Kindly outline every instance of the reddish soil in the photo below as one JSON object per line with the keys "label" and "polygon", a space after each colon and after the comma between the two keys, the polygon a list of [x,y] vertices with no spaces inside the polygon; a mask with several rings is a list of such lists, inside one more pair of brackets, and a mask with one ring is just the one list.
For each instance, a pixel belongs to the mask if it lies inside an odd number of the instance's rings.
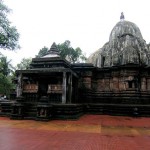
{"label": "reddish soil", "polygon": [[150,150],[150,118],[140,117],[142,118],[137,118],[118,116],[96,115],[84,115],[78,120],[70,121],[54,120],[47,122],[36,121],[30,120],[10,120],[4,117],[0,117],[0,150],[135,150]]}

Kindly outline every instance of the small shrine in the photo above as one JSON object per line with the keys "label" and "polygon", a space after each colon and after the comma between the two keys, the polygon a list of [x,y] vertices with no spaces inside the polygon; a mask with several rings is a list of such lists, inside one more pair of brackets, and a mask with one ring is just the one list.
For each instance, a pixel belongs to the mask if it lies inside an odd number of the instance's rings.
{"label": "small shrine", "polygon": [[[37,118],[48,119],[50,114],[51,110],[48,109],[52,108],[53,103],[54,104],[70,104],[75,102],[77,98],[75,95],[77,95],[77,83],[78,77],[77,73],[72,70],[71,65],[69,62],[59,57],[59,51],[57,48],[55,43],[53,43],[47,55],[41,58],[34,58],[32,59],[32,63],[30,65],[30,69],[24,70],[17,70],[16,72],[18,80],[17,85],[17,97],[21,97],[20,96],[24,97],[24,105],[26,112],[32,111],[32,107],[36,107],[37,113],[36,111]],[[31,111],[30,109],[31,106]]]}
{"label": "small shrine", "polygon": [[33,101],[31,102],[38,101],[42,96],[46,96],[49,98],[49,102],[53,103],[63,103],[61,104],[69,103],[73,100],[72,95],[73,95],[75,91],[71,91],[73,87],[75,90],[75,82],[78,77],[78,75],[71,68],[71,64],[65,60],[61,59],[59,55],[59,52],[57,48],[55,43],[54,42],[47,55],[41,58],[34,58],[32,59],[32,63],[30,65],[30,69],[26,70],[17,70],[16,73],[18,75],[18,79],[19,83],[17,86],[17,98],[18,96],[22,96],[28,101]]}

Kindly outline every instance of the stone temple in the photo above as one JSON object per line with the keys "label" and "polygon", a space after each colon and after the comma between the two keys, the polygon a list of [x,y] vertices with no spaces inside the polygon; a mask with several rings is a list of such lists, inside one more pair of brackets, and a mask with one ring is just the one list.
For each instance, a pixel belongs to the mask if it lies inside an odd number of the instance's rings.
{"label": "stone temple", "polygon": [[150,45],[147,44],[143,38],[140,30],[137,25],[131,22],[124,20],[124,16],[120,18],[122,19],[115,25],[110,34],[109,41],[104,46],[94,53],[88,58],[87,63],[79,63],[71,64],[66,60],[62,59],[59,55],[59,51],[54,42],[46,56],[39,58],[33,58],[29,69],[25,70],[16,70],[17,79],[16,81],[17,87],[16,91],[17,93],[16,100],[8,102],[1,102],[0,109],[2,115],[9,114],[12,119],[19,118],[23,119],[30,118],[38,120],[47,120],[55,118],[66,119],[71,119],[78,118],[81,114],[88,113],[119,115],[125,115],[148,116],[150,115]]}
{"label": "stone temple", "polygon": [[118,22],[112,30],[110,35],[109,40],[102,48],[92,55],[90,56],[89,61],[90,62],[94,64],[94,66],[98,67],[99,68],[109,67],[118,66],[130,64],[134,64],[142,66],[145,65],[149,66],[149,45],[147,45],[141,34],[140,29],[133,23],[125,20],[123,21]]}

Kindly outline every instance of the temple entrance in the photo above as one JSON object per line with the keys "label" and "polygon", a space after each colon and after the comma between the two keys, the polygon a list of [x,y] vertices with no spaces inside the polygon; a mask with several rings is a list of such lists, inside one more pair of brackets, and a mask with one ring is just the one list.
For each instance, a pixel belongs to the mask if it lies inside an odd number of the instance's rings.
{"label": "temple entrance", "polygon": [[38,80],[37,78],[38,82],[38,98],[39,100],[42,96],[46,96],[48,99],[50,103],[62,103],[62,80],[63,76],[62,78],[62,73],[49,73],[51,74],[47,74],[41,75],[40,73]]}
{"label": "temple entrance", "polygon": [[43,96],[47,96],[48,87],[48,83],[41,81],[39,83],[39,92],[38,90],[40,97]]}

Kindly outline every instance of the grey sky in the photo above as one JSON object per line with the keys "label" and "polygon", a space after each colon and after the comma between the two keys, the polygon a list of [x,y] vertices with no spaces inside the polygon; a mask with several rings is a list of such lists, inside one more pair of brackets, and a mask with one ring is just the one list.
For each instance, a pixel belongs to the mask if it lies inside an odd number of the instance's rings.
{"label": "grey sky", "polygon": [[71,40],[71,45],[75,48],[80,47],[87,56],[101,47],[109,40],[109,36],[112,29],[119,20],[121,11],[123,11],[125,15],[125,19],[129,21],[134,22],[140,29],[142,33],[143,37],[148,44],[150,41],[150,19],[149,21],[150,13],[150,4],[149,0],[98,0],[5,0],[4,3],[14,11],[8,16],[12,22],[12,24],[16,26],[20,34],[20,38],[19,42],[21,46],[21,49],[15,52],[5,51],[1,51],[11,59],[14,65],[20,62],[21,59],[25,57],[25,58],[34,57],[38,52],[41,48],[45,46],[50,47],[53,42],[60,43],[64,42],[66,40]]}

